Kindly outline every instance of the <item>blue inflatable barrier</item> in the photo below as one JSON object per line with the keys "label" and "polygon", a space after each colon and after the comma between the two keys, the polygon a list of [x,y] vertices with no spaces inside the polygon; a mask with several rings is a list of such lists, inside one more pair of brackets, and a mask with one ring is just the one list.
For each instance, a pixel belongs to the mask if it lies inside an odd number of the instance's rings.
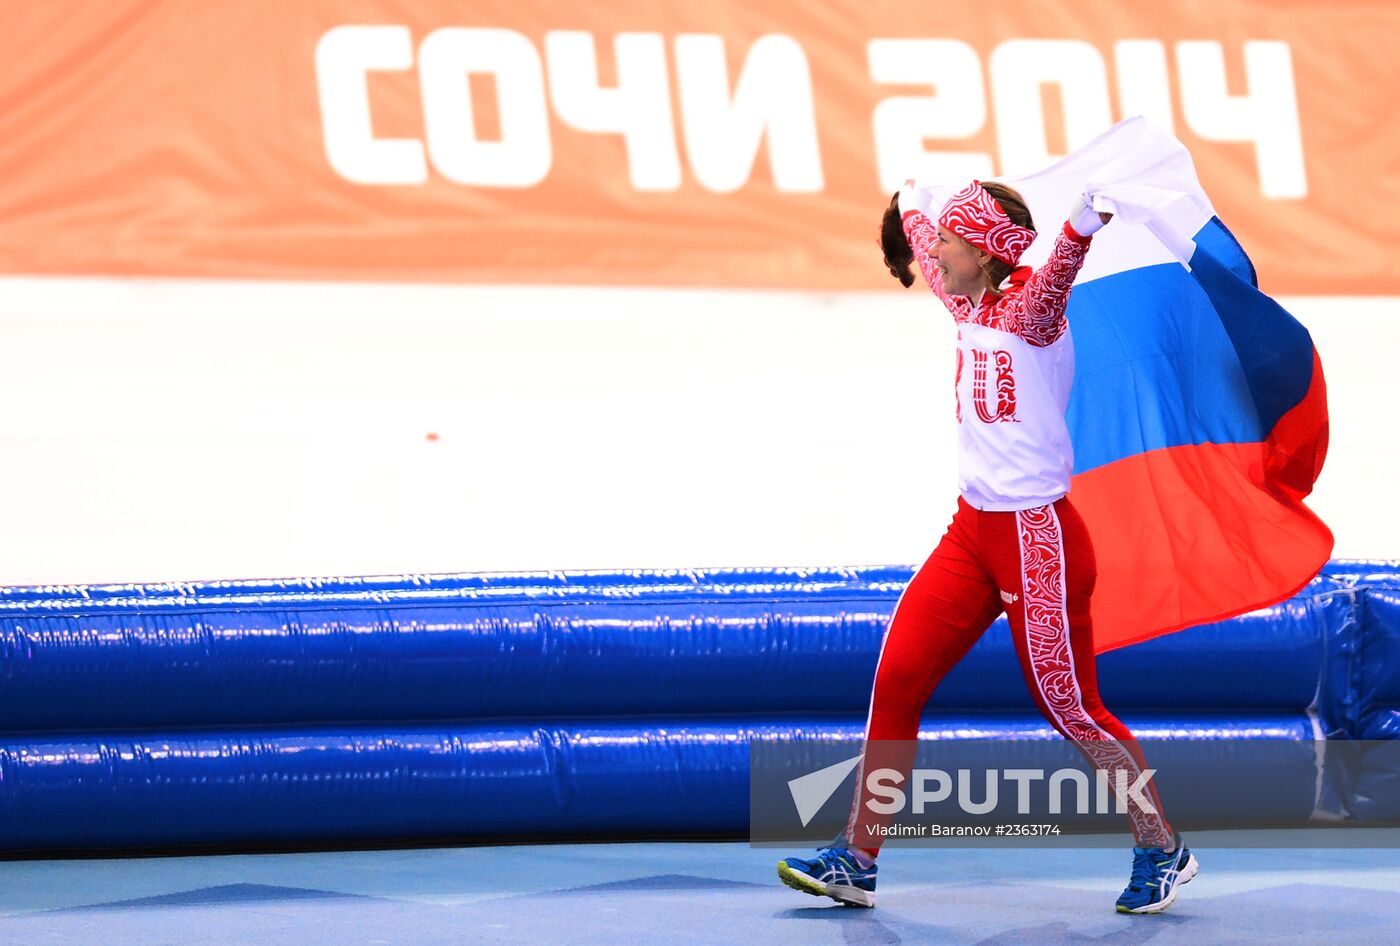
{"label": "blue inflatable barrier", "polygon": [[1322,575],[1344,584],[1352,586],[1368,586],[1377,585],[1391,587],[1400,586],[1400,559],[1390,560],[1334,560],[1322,568]]}
{"label": "blue inflatable barrier", "polygon": [[[524,724],[448,724],[82,736],[1,740],[0,851],[77,850],[161,845],[302,844],[375,840],[745,835],[749,816],[749,741],[859,743],[862,722],[813,718],[759,722],[733,718]],[[1237,815],[1249,823],[1307,819],[1314,807],[1311,749],[1298,756],[1292,793],[1278,789],[1289,780],[1275,777],[1270,791],[1250,794]],[[1039,739],[1058,748],[1065,745],[1047,725],[1022,717],[991,714],[927,725],[920,738],[935,740]],[[1206,739],[1306,740],[1311,725],[1300,715],[1213,719]],[[1199,718],[1129,718],[1142,740],[1200,738]],[[1218,798],[1191,796],[1189,780],[1176,791],[1172,804],[1184,814],[1219,808]],[[987,764],[998,765],[997,746],[988,746]]]}
{"label": "blue inflatable barrier", "polygon": [[1370,587],[1364,599],[1366,633],[1359,643],[1356,664],[1358,676],[1356,681],[1358,726],[1356,735],[1365,739],[1395,739],[1400,737],[1400,581],[1393,587]]}
{"label": "blue inflatable barrier", "polygon": [[[689,573],[689,582],[611,575],[576,575],[545,581],[532,576],[381,581],[369,590],[354,582],[286,583],[282,593],[266,585],[182,589],[169,593],[69,589],[41,598],[24,589],[0,598],[0,717],[9,731],[247,725],[372,720],[810,712],[818,680],[825,710],[864,715],[884,629],[909,571],[851,569],[817,575],[769,571]],[[1142,687],[1143,679],[1187,680],[1190,704],[1228,710],[1302,709],[1314,701],[1323,673],[1323,641],[1350,613],[1328,606],[1340,586],[1320,578],[1289,602],[1218,625],[1206,625],[1101,657],[1101,688],[1109,705],[1123,709],[1179,710],[1182,696],[1173,687]],[[1034,710],[1004,619],[999,619],[937,690],[933,710]],[[1336,729],[1326,702],[1327,728]]]}
{"label": "blue inflatable barrier", "polygon": [[[386,840],[744,835],[747,829],[748,749],[755,737],[818,745],[859,735],[883,628],[911,569],[893,567],[527,574],[0,589],[0,849],[20,853],[201,845],[308,845]],[[1394,740],[1400,719],[1400,573],[1391,562],[1336,562],[1296,597],[1275,607],[1102,655],[1099,675],[1105,700],[1143,739],[1218,740],[1224,754],[1250,740]],[[946,679],[925,713],[925,736],[936,739],[1051,738],[1032,706],[1003,620]],[[1305,788],[1275,794],[1239,817],[1295,821],[1320,811],[1338,819],[1396,817],[1400,759],[1386,750],[1347,754],[1300,750],[1280,762]],[[1174,787],[1174,805],[1191,812],[1190,787]]]}

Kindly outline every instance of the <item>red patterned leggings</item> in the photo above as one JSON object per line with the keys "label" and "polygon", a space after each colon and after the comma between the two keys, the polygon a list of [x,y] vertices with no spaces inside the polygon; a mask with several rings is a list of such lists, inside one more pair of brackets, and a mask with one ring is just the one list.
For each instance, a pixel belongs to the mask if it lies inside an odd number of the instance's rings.
{"label": "red patterned leggings", "polygon": [[[1110,787],[1123,775],[1131,786],[1147,765],[1132,733],[1104,705],[1099,697],[1089,604],[1097,574],[1093,548],[1084,523],[1066,497],[1051,505],[1011,512],[983,512],[961,500],[949,530],[902,594],[885,635],[877,666],[866,732],[867,750],[846,835],[847,843],[875,853],[882,837],[869,826],[889,821],[866,808],[865,766],[877,741],[900,740],[902,745],[877,756],[880,766],[908,772],[923,708],[941,679],[969,650],[1000,612],[1006,611],[1018,657],[1036,706],[1059,733],[1075,742],[1093,767],[1109,771]],[[1138,846],[1168,846],[1172,832],[1151,782],[1146,794],[1158,812],[1154,813],[1128,799],[1128,817]]]}

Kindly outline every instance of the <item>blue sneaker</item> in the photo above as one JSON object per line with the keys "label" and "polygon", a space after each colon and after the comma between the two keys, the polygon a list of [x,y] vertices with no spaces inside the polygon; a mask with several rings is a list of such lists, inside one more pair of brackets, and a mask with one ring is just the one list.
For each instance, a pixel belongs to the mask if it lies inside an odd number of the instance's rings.
{"label": "blue sneaker", "polygon": [[875,906],[875,891],[878,866],[873,864],[868,868],[862,868],[851,853],[844,847],[827,847],[819,850],[816,859],[806,859],[791,857],[784,859],[777,864],[778,874],[783,883],[792,888],[816,896],[827,896],[845,905],[870,908]]}
{"label": "blue sneaker", "polygon": [[1198,873],[1198,862],[1177,835],[1176,851],[1168,853],[1162,848],[1134,848],[1134,859],[1129,883],[1116,902],[1116,912],[1135,914],[1155,914],[1166,910],[1175,899],[1179,888],[1187,883]]}

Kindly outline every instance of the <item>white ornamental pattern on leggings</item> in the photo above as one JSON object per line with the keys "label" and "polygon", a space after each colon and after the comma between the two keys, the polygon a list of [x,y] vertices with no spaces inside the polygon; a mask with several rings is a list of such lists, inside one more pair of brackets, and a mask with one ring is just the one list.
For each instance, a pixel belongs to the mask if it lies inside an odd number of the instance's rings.
{"label": "white ornamental pattern on leggings", "polygon": [[[1075,676],[1066,611],[1061,530],[1052,506],[1046,505],[1016,512],[1021,551],[1027,649],[1036,685],[1049,711],[1069,739],[1075,741],[1096,767],[1107,772],[1112,785],[1117,786],[1121,771],[1126,774],[1126,785],[1132,785],[1142,772],[1135,759],[1121,744],[1099,726],[1083,707],[1082,694]],[[1134,836],[1160,846],[1169,840],[1160,812],[1151,815],[1129,799],[1126,804]]]}

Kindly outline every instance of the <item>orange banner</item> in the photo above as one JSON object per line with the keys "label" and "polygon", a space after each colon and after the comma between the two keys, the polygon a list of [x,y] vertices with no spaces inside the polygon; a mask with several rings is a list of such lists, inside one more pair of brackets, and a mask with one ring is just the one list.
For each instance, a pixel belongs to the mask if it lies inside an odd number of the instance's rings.
{"label": "orange banner", "polygon": [[1152,7],[1107,0],[948,5],[832,0],[819,5],[724,0],[688,5],[643,0],[577,5],[562,0],[221,2],[93,0],[7,9],[0,56],[0,270],[14,274],[121,274],[305,279],[865,289],[893,286],[873,246],[879,214],[898,181],[1022,174],[1087,141],[1122,116],[1141,113],[1168,122],[1190,149],[1218,212],[1251,252],[1266,291],[1286,294],[1400,294],[1400,149],[1391,115],[1397,84],[1391,45],[1400,38],[1400,6],[1353,0],[1164,1]]}

